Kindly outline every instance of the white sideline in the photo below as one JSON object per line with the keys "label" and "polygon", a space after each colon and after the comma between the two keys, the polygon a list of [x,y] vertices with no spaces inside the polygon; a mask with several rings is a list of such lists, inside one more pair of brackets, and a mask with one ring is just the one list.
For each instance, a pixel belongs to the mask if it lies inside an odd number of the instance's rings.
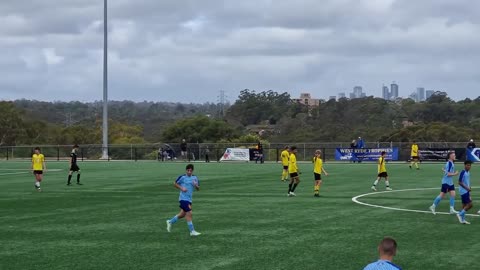
{"label": "white sideline", "polygon": [[[431,211],[423,210],[406,209],[404,208],[389,207],[380,205],[371,204],[359,201],[358,199],[364,197],[377,194],[390,193],[395,192],[414,191],[418,191],[429,190],[440,189],[437,187],[433,188],[426,188],[406,189],[400,190],[386,191],[372,192],[363,194],[353,197],[352,196],[352,201],[355,203],[362,205],[371,207],[397,211],[411,212],[420,213],[432,214]],[[449,212],[436,212],[436,214],[451,215]],[[466,214],[469,216],[476,216],[476,217],[480,216],[480,215],[476,214]],[[430,206],[430,202],[426,202],[426,210]]]}

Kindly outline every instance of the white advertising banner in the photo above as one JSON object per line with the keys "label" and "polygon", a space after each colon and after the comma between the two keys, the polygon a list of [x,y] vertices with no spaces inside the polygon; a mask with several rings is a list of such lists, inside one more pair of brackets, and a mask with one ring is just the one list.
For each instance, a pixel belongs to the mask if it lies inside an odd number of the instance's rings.
{"label": "white advertising banner", "polygon": [[237,148],[227,148],[225,152],[221,158],[220,161],[248,161],[250,160],[249,153],[249,149]]}

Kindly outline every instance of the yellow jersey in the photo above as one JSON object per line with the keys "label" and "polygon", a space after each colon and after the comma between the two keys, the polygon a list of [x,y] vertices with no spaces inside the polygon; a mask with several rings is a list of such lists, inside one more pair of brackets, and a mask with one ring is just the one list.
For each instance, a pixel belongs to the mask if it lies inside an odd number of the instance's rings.
{"label": "yellow jersey", "polygon": [[417,144],[413,144],[411,148],[411,156],[414,157],[418,157],[418,146]]}
{"label": "yellow jersey", "polygon": [[44,169],[43,166],[44,161],[45,163],[44,155],[42,154],[33,154],[32,159],[32,164],[33,170],[38,170],[40,171]]}
{"label": "yellow jersey", "polygon": [[289,164],[289,157],[290,153],[286,150],[283,150],[281,153],[281,158],[283,167],[284,166],[288,166]]}
{"label": "yellow jersey", "polygon": [[296,158],[295,154],[291,153],[289,157],[289,163],[288,167],[289,165],[288,171],[289,169],[289,173],[296,173],[298,172],[297,161],[296,163]]}
{"label": "yellow jersey", "polygon": [[318,157],[314,157],[313,159],[314,167],[314,173],[321,174],[322,172],[323,163],[322,159]]}
{"label": "yellow jersey", "polygon": [[384,157],[379,157],[378,162],[378,173],[386,172],[386,168],[385,159]]}

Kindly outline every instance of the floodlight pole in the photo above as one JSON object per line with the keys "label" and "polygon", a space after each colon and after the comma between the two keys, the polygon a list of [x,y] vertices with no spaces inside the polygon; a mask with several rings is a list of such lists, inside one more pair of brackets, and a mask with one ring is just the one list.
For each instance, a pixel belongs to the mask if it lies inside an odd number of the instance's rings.
{"label": "floodlight pole", "polygon": [[107,15],[107,0],[104,0],[104,48],[103,71],[103,130],[102,128],[103,136],[102,155],[102,159],[109,159],[108,148],[108,78],[108,74],[107,70],[108,66],[107,58],[108,54],[108,41],[107,36],[108,32]]}

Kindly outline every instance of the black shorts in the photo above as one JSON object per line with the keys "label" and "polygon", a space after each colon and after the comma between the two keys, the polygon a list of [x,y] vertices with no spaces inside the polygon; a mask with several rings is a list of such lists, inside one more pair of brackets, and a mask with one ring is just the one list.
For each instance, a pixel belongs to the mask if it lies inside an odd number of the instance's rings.
{"label": "black shorts", "polygon": [[283,166],[283,170],[288,170],[288,164],[287,166]]}
{"label": "black shorts", "polygon": [[34,170],[33,173],[34,175],[38,174],[42,175],[40,174],[43,174],[43,171],[41,170]]}
{"label": "black shorts", "polygon": [[314,174],[314,180],[321,180],[321,174],[315,173]]}
{"label": "black shorts", "polygon": [[72,164],[70,168],[70,171],[72,171],[76,172],[80,170],[80,169],[77,164]]}
{"label": "black shorts", "polygon": [[412,158],[411,156],[412,160],[419,160],[419,157],[417,156],[412,156]]}
{"label": "black shorts", "polygon": [[290,176],[291,178],[298,177],[298,173],[296,172],[292,173],[290,173]]}
{"label": "black shorts", "polygon": [[388,176],[387,172],[382,172],[378,174],[378,177],[384,178],[388,177]]}

